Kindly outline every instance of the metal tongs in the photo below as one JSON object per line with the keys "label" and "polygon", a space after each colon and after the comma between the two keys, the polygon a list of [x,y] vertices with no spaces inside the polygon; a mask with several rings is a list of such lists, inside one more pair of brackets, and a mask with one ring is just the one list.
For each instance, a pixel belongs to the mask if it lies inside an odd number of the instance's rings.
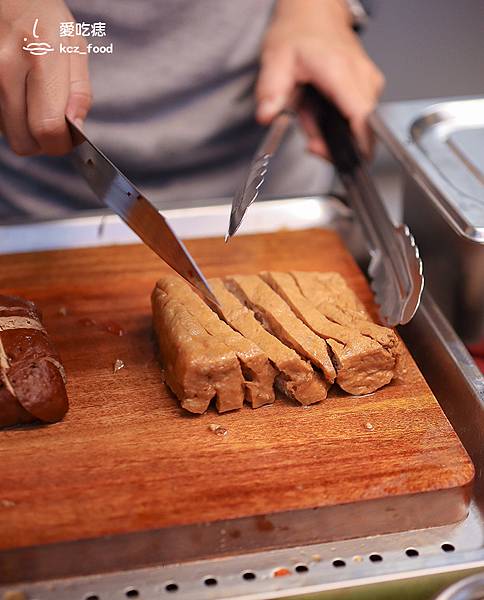
{"label": "metal tongs", "polygon": [[236,233],[249,206],[256,200],[263,185],[270,161],[280,146],[285,135],[294,122],[297,115],[297,109],[302,97],[302,88],[297,88],[287,105],[273,120],[267,132],[258,148],[250,165],[249,171],[244,181],[233,200],[228,231],[225,237],[226,242]]}
{"label": "metal tongs", "polygon": [[[302,100],[304,106],[310,109],[321,131],[341,180],[347,192],[349,202],[363,230],[371,258],[368,271],[382,321],[389,326],[408,323],[414,315],[419,305],[424,284],[422,263],[414,239],[406,225],[395,226],[390,219],[352,134],[349,124],[333,103],[324,97],[311,86],[305,86]],[[260,192],[271,158],[276,151],[272,146],[269,153],[261,154],[266,148],[267,139],[274,137],[273,128],[279,132],[277,138],[282,139],[280,131],[283,124],[287,130],[287,116],[281,125],[280,114],[273,122],[265,139],[251,164],[247,181],[233,200],[228,237],[232,236],[238,228],[247,209]]]}

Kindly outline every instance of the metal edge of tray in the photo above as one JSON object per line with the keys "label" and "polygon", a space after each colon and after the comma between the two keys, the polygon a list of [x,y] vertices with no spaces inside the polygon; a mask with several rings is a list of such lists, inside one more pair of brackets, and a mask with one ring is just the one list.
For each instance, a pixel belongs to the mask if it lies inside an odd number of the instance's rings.
{"label": "metal edge of tray", "polygon": [[442,105],[447,103],[481,99],[477,97],[463,97],[461,98],[446,98],[400,102],[383,103],[370,117],[370,125],[377,136],[387,147],[408,173],[428,195],[434,206],[457,233],[472,242],[480,244],[484,243],[484,227],[476,227],[469,223],[451,203],[442,202],[442,189],[445,195],[453,196],[457,192],[452,185],[444,180],[440,172],[413,140],[411,136],[411,128],[417,121]]}
{"label": "metal edge of tray", "polygon": [[[352,590],[352,597],[403,587],[408,589],[425,584],[429,589],[436,590],[472,571],[484,570],[484,524],[481,510],[483,502],[484,402],[484,383],[465,347],[443,317],[428,293],[412,323],[400,329],[401,333],[446,413],[474,461],[477,473],[475,493],[468,518],[460,523],[436,528],[275,550],[105,574],[15,585],[0,588],[0,597],[8,588],[25,593],[26,598],[34,600],[84,600],[89,597],[110,600],[126,597],[138,597],[144,600],[175,597],[190,600],[226,598],[269,600],[273,598],[304,597],[312,593],[322,598],[336,590]],[[348,214],[344,208],[327,207],[321,211],[328,218],[307,225],[330,227],[351,235],[347,227]],[[319,199],[322,206],[326,200]],[[282,573],[286,576],[273,576]]]}
{"label": "metal edge of tray", "polygon": [[[104,212],[80,212],[78,215],[38,222],[0,225],[0,254],[87,247],[140,243],[139,239],[118,216]],[[248,213],[238,234],[261,233],[317,227],[332,220],[350,220],[350,210],[334,197],[307,197],[267,200],[254,204]],[[231,205],[229,199],[222,199],[216,203],[208,203],[204,206],[164,209],[158,206],[179,237],[183,239],[224,236],[228,226]]]}

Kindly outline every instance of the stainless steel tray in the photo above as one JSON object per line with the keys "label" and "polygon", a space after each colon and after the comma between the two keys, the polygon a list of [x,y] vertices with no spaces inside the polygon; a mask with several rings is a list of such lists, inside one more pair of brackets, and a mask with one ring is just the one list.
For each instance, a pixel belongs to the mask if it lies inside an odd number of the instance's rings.
{"label": "stainless steel tray", "polygon": [[[57,249],[139,243],[139,238],[115,215],[103,211],[82,213],[78,216],[51,221],[28,222],[11,225],[0,225],[0,254]],[[271,232],[283,229],[290,230],[322,226],[333,219],[341,224],[350,222],[351,211],[335,198],[327,198],[322,203],[320,197],[304,197],[260,202],[252,206],[246,217],[238,235],[250,233]],[[230,213],[230,199],[222,200],[216,203],[180,209],[174,208],[164,209],[163,214],[180,238],[187,239],[225,235]]]}
{"label": "stainless steel tray", "polygon": [[[468,518],[459,524],[443,527],[291,548],[120,572],[0,587],[0,599],[7,591],[20,591],[30,600],[99,600],[180,598],[191,600],[226,598],[242,600],[269,600],[273,598],[325,598],[346,593],[353,598],[395,598],[404,590],[420,598],[427,598],[453,581],[475,571],[484,570],[484,382],[467,351],[441,314],[430,296],[426,295],[414,321],[401,329],[401,333],[445,412],[474,461],[477,474],[475,492]],[[335,199],[321,198],[305,198],[255,204],[244,229],[246,233],[282,228],[325,227],[336,229],[353,248],[358,237],[349,210]],[[131,236],[114,216],[105,219],[104,230],[98,232],[100,217],[94,215],[80,219],[22,226],[23,240],[11,233],[8,240],[2,237],[7,231],[0,231],[0,248],[2,252],[35,250],[34,243],[41,247],[58,248],[109,243],[125,243]],[[177,211],[170,217],[178,232],[187,237],[196,229],[196,236],[223,235],[229,210],[229,205]]]}
{"label": "stainless steel tray", "polygon": [[398,159],[403,163],[412,176],[428,193],[434,202],[434,206],[460,235],[478,243],[484,243],[484,125],[484,98],[466,98],[468,99],[430,100],[388,103],[381,106],[371,119],[373,128]]}
{"label": "stainless steel tray", "polygon": [[381,105],[371,118],[371,124],[376,133],[404,168],[403,203],[404,221],[410,228],[415,238],[425,265],[426,286],[460,336],[468,342],[480,342],[484,335],[484,155],[484,98],[465,98],[461,99],[439,99],[395,102]]}

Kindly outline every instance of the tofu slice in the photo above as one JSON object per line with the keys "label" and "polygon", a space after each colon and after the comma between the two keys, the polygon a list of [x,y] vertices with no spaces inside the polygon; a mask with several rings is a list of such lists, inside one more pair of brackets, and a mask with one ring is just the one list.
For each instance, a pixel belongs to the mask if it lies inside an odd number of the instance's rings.
{"label": "tofu slice", "polygon": [[[331,274],[295,271],[291,273],[303,296],[312,302],[323,315],[335,323],[348,327],[381,344],[398,361],[401,351],[399,339],[393,330],[379,325],[368,320],[368,315],[364,316],[361,310],[355,310],[356,302],[356,296],[339,274],[337,278],[329,278]],[[335,299],[328,295],[328,286],[321,283],[325,281],[338,281],[339,294]],[[340,280],[344,282],[344,288]]]}
{"label": "tofu slice", "polygon": [[326,340],[332,351],[337,374],[336,381],[343,390],[355,395],[371,393],[390,382],[394,376],[395,359],[382,345],[350,328],[342,326],[327,319],[307,298],[303,296],[294,279],[289,273],[275,272],[265,272],[260,275],[271,287],[290,307],[299,319],[305,323],[314,333]]}
{"label": "tofu slice", "polygon": [[276,379],[276,386],[289,397],[304,405],[316,403],[326,398],[329,385],[319,373],[315,372],[309,363],[305,361],[293,350],[285,345],[278,339],[267,331],[255,317],[254,313],[241,303],[225,286],[221,279],[210,279],[209,283],[220,304],[218,311],[220,316],[234,329],[247,338],[251,340],[265,352],[279,373]]}
{"label": "tofu slice", "polygon": [[179,300],[172,297],[157,285],[152,294],[153,323],[165,372],[165,381],[178,398],[183,408],[191,412],[201,414],[207,410],[212,399],[216,396],[216,407],[220,413],[242,407],[244,399],[244,382],[238,358],[234,352],[218,339],[207,332],[200,323],[184,306]]}
{"label": "tofu slice", "polygon": [[270,332],[322,371],[327,381],[332,384],[337,376],[329,354],[326,342],[320,338],[301,321],[296,316],[283,299],[277,294],[257,275],[242,276],[242,275],[228,277],[224,280],[226,287],[236,295],[239,299],[253,310],[256,316]]}
{"label": "tofu slice", "polygon": [[343,276],[336,272],[314,272],[311,274],[319,284],[321,300],[335,304],[342,308],[358,314],[359,317],[367,320],[371,320],[366,308],[349,286]]}
{"label": "tofu slice", "polygon": [[217,339],[235,352],[241,366],[246,394],[246,398],[254,409],[263,405],[273,403],[275,399],[274,387],[274,380],[277,373],[271,364],[265,352],[250,340],[245,338],[220,319],[214,311],[180,278],[176,276],[165,276],[157,282],[157,288],[163,291],[173,299],[179,301],[191,315],[206,331],[210,335]]}

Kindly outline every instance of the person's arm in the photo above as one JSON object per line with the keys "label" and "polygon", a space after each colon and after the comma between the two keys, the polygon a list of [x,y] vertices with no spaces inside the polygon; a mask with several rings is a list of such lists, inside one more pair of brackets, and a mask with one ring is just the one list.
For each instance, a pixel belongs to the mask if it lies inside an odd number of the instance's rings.
{"label": "person's arm", "polygon": [[[88,74],[87,55],[59,54],[59,27],[61,22],[71,22],[75,20],[62,0],[2,0],[0,6],[0,128],[14,152],[20,155],[48,154],[57,155],[68,152],[73,147],[65,119],[66,114],[80,125],[90,108],[91,96]],[[55,49],[42,56],[35,56],[22,48],[33,42],[48,42]],[[71,38],[69,43],[84,47],[83,38]],[[34,36],[33,27],[37,18],[38,24]]]}
{"label": "person's arm", "polygon": [[[264,40],[261,57],[261,68],[256,90],[257,104],[257,119],[263,124],[267,124],[284,107],[296,85],[310,83],[333,100],[350,122],[354,134],[363,152],[368,155],[371,151],[372,138],[367,122],[368,116],[376,105],[384,85],[384,76],[367,55],[353,29],[352,15],[345,0],[278,0],[272,21]],[[327,157],[327,148],[309,114],[301,113],[301,120],[309,138],[308,147],[314,153]]]}

